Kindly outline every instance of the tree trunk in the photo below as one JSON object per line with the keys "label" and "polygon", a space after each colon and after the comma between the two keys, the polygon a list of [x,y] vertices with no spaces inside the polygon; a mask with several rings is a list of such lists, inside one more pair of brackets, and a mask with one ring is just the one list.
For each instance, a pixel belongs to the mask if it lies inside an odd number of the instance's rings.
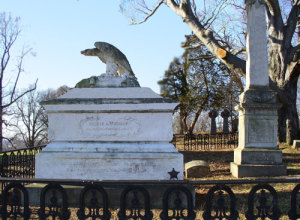
{"label": "tree trunk", "polygon": [[202,111],[202,109],[200,110],[198,110],[195,114],[193,121],[190,126],[189,131],[190,134],[193,134],[196,123],[197,122],[200,115]]}
{"label": "tree trunk", "polygon": [[184,126],[183,119],[184,121],[183,117],[183,116],[184,115],[180,114],[179,125],[179,134],[184,134]]}
{"label": "tree trunk", "polygon": [[183,126],[184,130],[184,134],[188,134],[187,118],[187,115],[183,115],[183,117],[181,119]]}
{"label": "tree trunk", "polygon": [[279,142],[285,142],[291,145],[293,141],[293,140],[298,139],[299,122],[296,105],[297,93],[297,86],[298,76],[292,79],[285,85],[283,89],[280,89],[281,91],[278,97],[279,97],[280,102],[282,103],[282,107],[278,110],[278,134]]}
{"label": "tree trunk", "polygon": [[3,136],[3,113],[2,102],[2,98],[0,98],[1,99],[0,102],[1,103],[0,106],[0,152],[3,152],[3,139],[4,141]]}

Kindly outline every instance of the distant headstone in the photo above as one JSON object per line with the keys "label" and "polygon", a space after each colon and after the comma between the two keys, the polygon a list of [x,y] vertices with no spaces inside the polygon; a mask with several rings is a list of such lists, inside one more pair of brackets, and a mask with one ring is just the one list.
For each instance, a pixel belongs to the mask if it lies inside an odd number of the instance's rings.
{"label": "distant headstone", "polygon": [[229,134],[229,130],[228,119],[230,115],[230,111],[228,109],[224,109],[221,113],[221,117],[223,118],[223,133],[227,134],[228,132]]}
{"label": "distant headstone", "polygon": [[210,171],[209,165],[206,161],[200,160],[194,160],[185,164],[185,174],[186,178],[200,178],[208,175]]}
{"label": "distant headstone", "polygon": [[295,149],[299,149],[300,147],[300,140],[294,140],[293,143],[292,148]]}
{"label": "distant headstone", "polygon": [[209,116],[211,119],[211,127],[210,134],[216,134],[216,117],[218,116],[218,112],[214,109],[209,112]]}

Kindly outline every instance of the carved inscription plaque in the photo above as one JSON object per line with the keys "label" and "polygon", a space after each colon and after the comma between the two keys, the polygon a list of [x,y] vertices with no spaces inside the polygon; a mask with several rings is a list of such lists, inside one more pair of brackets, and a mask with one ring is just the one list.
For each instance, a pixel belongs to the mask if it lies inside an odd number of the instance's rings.
{"label": "carved inscription plaque", "polygon": [[274,125],[273,120],[263,119],[253,119],[248,121],[249,123],[248,143],[273,143],[274,141]]}
{"label": "carved inscription plaque", "polygon": [[109,117],[93,116],[89,116],[84,119],[80,121],[80,128],[81,134],[88,138],[112,138],[114,137],[119,138],[130,137],[135,136],[140,133],[140,128],[141,126],[137,119],[131,116],[126,117]]}

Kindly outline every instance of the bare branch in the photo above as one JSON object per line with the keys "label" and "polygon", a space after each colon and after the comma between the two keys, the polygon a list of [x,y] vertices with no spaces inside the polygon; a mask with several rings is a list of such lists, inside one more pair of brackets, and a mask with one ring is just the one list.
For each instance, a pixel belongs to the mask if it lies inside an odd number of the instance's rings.
{"label": "bare branch", "polygon": [[158,9],[164,2],[164,0],[161,0],[153,9],[144,19],[145,20],[138,22],[134,22],[133,20],[132,24],[134,25],[139,24],[141,24],[147,21]]}
{"label": "bare branch", "polygon": [[21,94],[22,95],[18,95],[15,99],[14,97],[9,103],[2,106],[2,108],[6,108],[10,106],[21,98],[28,93],[29,93],[35,90],[36,88],[37,82],[39,80],[36,80],[36,82],[34,84],[33,88],[29,89]]}
{"label": "bare branch", "polygon": [[23,60],[26,55],[32,50],[30,49],[26,51],[23,50],[23,51],[20,57],[19,56],[19,61],[17,65],[17,75],[15,80],[14,83],[13,89],[12,89],[10,102],[13,103],[13,101],[16,89],[19,79],[20,75],[23,71]]}
{"label": "bare branch", "polygon": [[300,10],[300,0],[296,0],[292,8],[288,17],[286,25],[284,31],[284,46],[287,47],[291,46],[291,42],[294,34],[296,30],[297,24],[299,18]]}
{"label": "bare branch", "polygon": [[226,51],[226,57],[222,58],[218,55],[218,48],[223,48],[219,43],[217,39],[213,36],[213,32],[206,29],[195,16],[188,7],[188,3],[185,7],[180,7],[171,0],[166,0],[166,3],[175,13],[183,18],[184,22],[186,22],[191,29],[199,39],[212,53],[231,69],[245,74],[246,70],[246,61],[240,58],[233,54],[229,51]]}
{"label": "bare branch", "polygon": [[209,17],[203,25],[205,27],[208,29],[217,18],[221,11],[226,7],[226,3],[225,2],[221,2],[223,3],[218,6],[218,7],[211,16],[212,17]]}

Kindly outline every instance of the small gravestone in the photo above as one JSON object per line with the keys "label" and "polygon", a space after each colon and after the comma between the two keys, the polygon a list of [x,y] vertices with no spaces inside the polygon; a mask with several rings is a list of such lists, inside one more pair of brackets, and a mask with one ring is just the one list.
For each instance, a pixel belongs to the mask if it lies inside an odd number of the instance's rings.
{"label": "small gravestone", "polygon": [[209,112],[209,116],[211,119],[211,128],[210,133],[211,135],[216,134],[216,117],[218,116],[218,112],[214,109]]}
{"label": "small gravestone", "polygon": [[192,160],[194,161],[187,162],[185,165],[185,177],[188,178],[200,178],[208,175],[210,171],[209,165],[206,161],[200,160]]}
{"label": "small gravestone", "polygon": [[293,143],[292,148],[295,149],[299,149],[300,147],[300,140],[294,140]]}
{"label": "small gravestone", "polygon": [[221,113],[221,117],[223,118],[223,133],[227,134],[228,132],[229,134],[229,130],[228,119],[230,115],[230,111],[228,109],[224,109]]}

